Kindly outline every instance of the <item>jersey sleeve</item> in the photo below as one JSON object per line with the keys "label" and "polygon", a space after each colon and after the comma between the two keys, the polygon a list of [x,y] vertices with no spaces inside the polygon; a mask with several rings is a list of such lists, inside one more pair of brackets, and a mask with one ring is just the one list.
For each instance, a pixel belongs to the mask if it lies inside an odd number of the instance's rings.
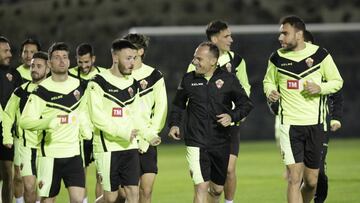
{"label": "jersey sleeve", "polygon": [[248,97],[250,97],[251,90],[251,86],[249,82],[246,67],[246,63],[244,59],[243,59],[239,65],[236,69],[236,76],[240,81],[240,83],[243,87]]}
{"label": "jersey sleeve", "polygon": [[92,137],[93,128],[93,124],[91,122],[90,118],[87,104],[88,98],[88,91],[85,91],[84,95],[82,97],[81,104],[80,102],[79,108],[79,112],[80,130],[80,135],[82,139],[90,140]]}
{"label": "jersey sleeve", "polygon": [[3,112],[3,118],[2,122],[3,132],[3,143],[1,144],[13,144],[12,129],[14,123],[16,118],[16,114],[17,114],[19,108],[20,98],[14,93],[13,92]]}
{"label": "jersey sleeve", "polygon": [[333,59],[330,54],[328,54],[321,64],[321,69],[322,67],[324,77],[326,81],[320,84],[321,90],[320,94],[325,95],[332,93],[334,93],[341,89],[343,84],[343,80],[341,76]]}
{"label": "jersey sleeve", "polygon": [[42,116],[43,112],[46,107],[46,102],[38,96],[34,94],[30,94],[29,99],[28,99],[21,116],[20,121],[19,123],[21,128],[32,131],[38,130],[42,130],[53,129],[57,127],[56,125],[57,125],[58,118],[54,114],[53,116],[49,115],[46,117]]}
{"label": "jersey sleeve", "polygon": [[271,91],[275,90],[276,92],[277,88],[277,69],[275,65],[270,61],[269,60],[267,70],[263,81],[264,91],[265,95],[266,93],[266,97],[268,97],[270,95]]}

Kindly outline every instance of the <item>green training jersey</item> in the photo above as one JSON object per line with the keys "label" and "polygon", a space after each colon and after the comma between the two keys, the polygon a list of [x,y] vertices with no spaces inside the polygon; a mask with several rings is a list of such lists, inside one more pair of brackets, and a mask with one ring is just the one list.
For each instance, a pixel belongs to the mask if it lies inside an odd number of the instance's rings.
{"label": "green training jersey", "polygon": [[15,69],[20,73],[20,75],[23,80],[23,82],[27,82],[32,81],[30,70],[30,67],[27,68],[23,65],[25,64],[23,64],[19,66]]}
{"label": "green training jersey", "polygon": [[136,119],[138,114],[137,110],[138,106],[138,86],[135,80],[131,75],[123,77],[118,77],[112,74],[109,70],[105,70],[94,77],[88,84],[87,90],[89,98],[87,102],[91,120],[95,128],[93,142],[95,152],[121,151],[131,149],[137,149],[138,147],[136,139],[130,140],[131,131],[137,128],[137,121]]}
{"label": "green training jersey", "polygon": [[[323,116],[324,110],[323,106],[324,95],[337,92],[342,87],[343,81],[335,64],[330,54],[324,49],[316,45],[305,43],[305,49],[298,51],[284,51],[283,49],[279,49],[270,57],[266,74],[263,82],[265,95],[268,97],[273,90],[277,90],[281,95],[279,102],[279,115],[282,124],[297,125],[312,125],[319,124],[324,122]],[[321,89],[320,95],[308,95],[303,90],[307,82],[313,82],[319,85]]]}
{"label": "green training jersey", "polygon": [[82,100],[86,101],[86,95],[84,95],[84,88],[78,80],[72,77],[68,77],[64,82],[54,82],[51,76],[40,83],[38,87],[31,94],[26,104],[20,119],[20,126],[24,129],[41,131],[41,143],[39,149],[39,156],[47,157],[60,158],[71,157],[80,154],[80,147],[79,143],[81,135],[91,140],[92,133],[91,124],[86,111],[86,102],[81,102]]}
{"label": "green training jersey", "polygon": [[[13,144],[13,138],[18,139],[23,146],[35,148],[41,141],[37,135],[37,131],[24,130],[19,126],[19,122],[21,114],[23,110],[29,95],[37,86],[37,84],[30,82],[26,82],[15,90],[12,94],[5,108],[4,113],[4,119],[2,123],[3,127],[3,144]],[[13,137],[12,127],[15,125],[16,129],[15,130],[15,137]]]}
{"label": "green training jersey", "polygon": [[163,76],[161,72],[143,63],[139,69],[133,70],[132,75],[137,81],[139,85],[140,109],[140,119],[135,122],[142,123],[145,127],[145,133],[147,133],[143,135],[147,142],[138,142],[140,148],[140,143],[144,143],[146,149],[151,139],[157,136],[165,125],[166,118],[168,106],[167,101],[167,94],[164,80]]}
{"label": "green training jersey", "polygon": [[95,75],[107,69],[101,67],[95,66],[94,66],[92,71],[88,74],[83,74],[80,70],[78,66],[76,66],[70,69],[69,70],[70,75],[74,77],[83,79],[84,80],[88,80],[92,79]]}
{"label": "green training jersey", "polygon": [[[221,67],[229,71],[230,72],[234,72],[236,75],[248,96],[250,96],[251,88],[251,86],[248,79],[246,68],[246,64],[245,60],[241,58],[237,59],[236,57],[240,57],[231,51],[223,53],[220,57],[219,56],[218,63],[219,67]],[[190,64],[187,70],[187,72],[195,71],[195,66],[192,64]],[[238,62],[233,63],[236,59]],[[234,68],[234,71],[230,70]],[[232,66],[236,66],[237,67],[232,67]]]}

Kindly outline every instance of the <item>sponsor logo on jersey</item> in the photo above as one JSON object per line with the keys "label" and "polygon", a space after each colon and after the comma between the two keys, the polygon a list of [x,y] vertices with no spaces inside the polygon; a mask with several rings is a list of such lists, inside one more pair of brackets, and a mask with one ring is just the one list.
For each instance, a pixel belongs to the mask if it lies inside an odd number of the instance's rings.
{"label": "sponsor logo on jersey", "polygon": [[60,124],[65,124],[69,123],[69,116],[67,115],[59,115],[56,117],[60,118]]}
{"label": "sponsor logo on jersey", "polygon": [[59,95],[54,97],[51,97],[50,101],[51,99],[51,101],[63,98],[63,95]]}
{"label": "sponsor logo on jersey", "polygon": [[224,81],[220,79],[218,79],[215,83],[218,89],[222,88],[223,84],[224,84]]}
{"label": "sponsor logo on jersey", "polygon": [[292,66],[293,65],[292,62],[287,62],[289,63],[281,63],[281,65],[282,67],[287,66]]}
{"label": "sponsor logo on jersey", "polygon": [[287,80],[287,89],[299,89],[299,80]]}
{"label": "sponsor logo on jersey", "polygon": [[112,117],[122,117],[123,115],[123,109],[121,108],[113,108],[112,111]]}

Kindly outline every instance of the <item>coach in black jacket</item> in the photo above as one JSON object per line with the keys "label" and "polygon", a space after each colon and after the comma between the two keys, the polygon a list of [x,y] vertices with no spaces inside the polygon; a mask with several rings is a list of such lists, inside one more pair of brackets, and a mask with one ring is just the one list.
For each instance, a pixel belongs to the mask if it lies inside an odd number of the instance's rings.
{"label": "coach in black jacket", "polygon": [[[195,202],[205,202],[209,188],[209,196],[217,202],[222,192],[226,177],[230,145],[229,126],[234,122],[238,122],[247,116],[253,107],[251,102],[245,92],[236,76],[220,68],[216,68],[219,51],[216,45],[209,42],[203,42],[196,49],[192,63],[196,66],[196,70],[185,74],[178,88],[173,104],[173,109],[170,116],[170,129],[169,136],[177,140],[180,140],[180,131],[179,127],[182,120],[182,112],[186,109],[186,118],[184,138],[187,149],[187,159],[189,164],[190,170],[195,186]],[[231,107],[234,103],[234,108]]]}

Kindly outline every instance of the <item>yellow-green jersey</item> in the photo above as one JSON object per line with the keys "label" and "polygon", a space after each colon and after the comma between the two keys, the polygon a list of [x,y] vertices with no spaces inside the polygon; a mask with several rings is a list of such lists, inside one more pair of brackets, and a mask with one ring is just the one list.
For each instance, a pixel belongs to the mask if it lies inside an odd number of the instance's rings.
{"label": "yellow-green jersey", "polygon": [[[316,45],[305,43],[305,49],[298,51],[287,51],[280,49],[273,53],[269,59],[267,71],[263,82],[265,95],[268,97],[273,90],[278,91],[281,95],[279,102],[279,108],[278,112],[280,117],[280,122],[283,124],[294,125],[312,125],[324,123],[324,110],[323,105],[327,105],[323,102],[324,98],[324,95],[337,92],[343,86],[343,81],[335,64],[330,54],[324,49]],[[320,86],[321,90],[320,94],[314,95],[308,95],[303,90],[307,82],[313,82]]]}
{"label": "yellow-green jersey", "polygon": [[30,93],[37,87],[37,84],[30,82],[26,82],[15,90],[11,96],[5,108],[3,117],[4,117],[2,124],[3,126],[3,144],[13,144],[13,134],[12,130],[15,123],[15,129],[16,127],[15,134],[16,138],[20,141],[22,146],[35,148],[41,141],[37,135],[37,131],[24,130],[20,128],[19,123],[20,117]]}
{"label": "yellow-green jersey", "polygon": [[24,64],[21,65],[16,68],[17,73],[18,71],[23,81],[23,83],[27,82],[32,81],[30,70],[30,67],[28,67],[28,68],[24,66]]}
{"label": "yellow-green jersey", "polygon": [[93,148],[94,153],[116,151],[120,151],[132,149],[137,149],[138,147],[136,139],[130,140],[131,131],[136,128],[137,109],[138,86],[136,80],[131,75],[122,77],[121,78],[114,75],[108,69],[96,75],[92,80],[89,81],[87,88],[88,99],[87,103],[91,120],[95,128],[93,141],[94,149]]}
{"label": "yellow-green jersey", "polygon": [[146,148],[141,150],[146,151],[149,142],[160,133],[165,124],[167,113],[168,106],[167,101],[167,94],[164,80],[163,76],[161,72],[143,63],[139,69],[133,70],[132,75],[137,81],[139,86],[140,108],[140,119],[135,122],[142,123],[145,128],[145,135],[143,135],[147,142],[139,142],[139,146],[140,147],[144,147],[140,143],[143,143]]}
{"label": "yellow-green jersey", "polygon": [[[229,72],[233,73],[236,75],[244,89],[247,95],[250,97],[251,86],[248,79],[246,68],[246,63],[244,59],[242,58],[237,54],[231,51],[227,51],[229,52],[225,52],[219,57],[218,62],[219,67],[223,68]],[[192,64],[190,64],[186,72],[190,72],[195,70],[195,66]]]}
{"label": "yellow-green jersey", "polygon": [[78,66],[72,67],[74,68],[69,69],[69,74],[74,77],[80,79],[85,80],[87,81],[91,79],[97,74],[105,70],[107,69],[101,67],[95,66],[94,66],[92,71],[87,74],[85,74],[81,72],[79,67]]}
{"label": "yellow-green jersey", "polygon": [[86,95],[84,95],[84,88],[78,80],[72,77],[68,77],[64,82],[54,82],[51,76],[40,83],[38,87],[33,91],[28,100],[22,113],[20,120],[20,126],[21,128],[33,131],[41,131],[41,141],[38,156],[60,158],[72,157],[80,154],[80,147],[79,143],[80,139],[80,134],[90,140],[92,134],[92,127],[87,114],[86,102],[80,102],[82,101],[86,101]]}

